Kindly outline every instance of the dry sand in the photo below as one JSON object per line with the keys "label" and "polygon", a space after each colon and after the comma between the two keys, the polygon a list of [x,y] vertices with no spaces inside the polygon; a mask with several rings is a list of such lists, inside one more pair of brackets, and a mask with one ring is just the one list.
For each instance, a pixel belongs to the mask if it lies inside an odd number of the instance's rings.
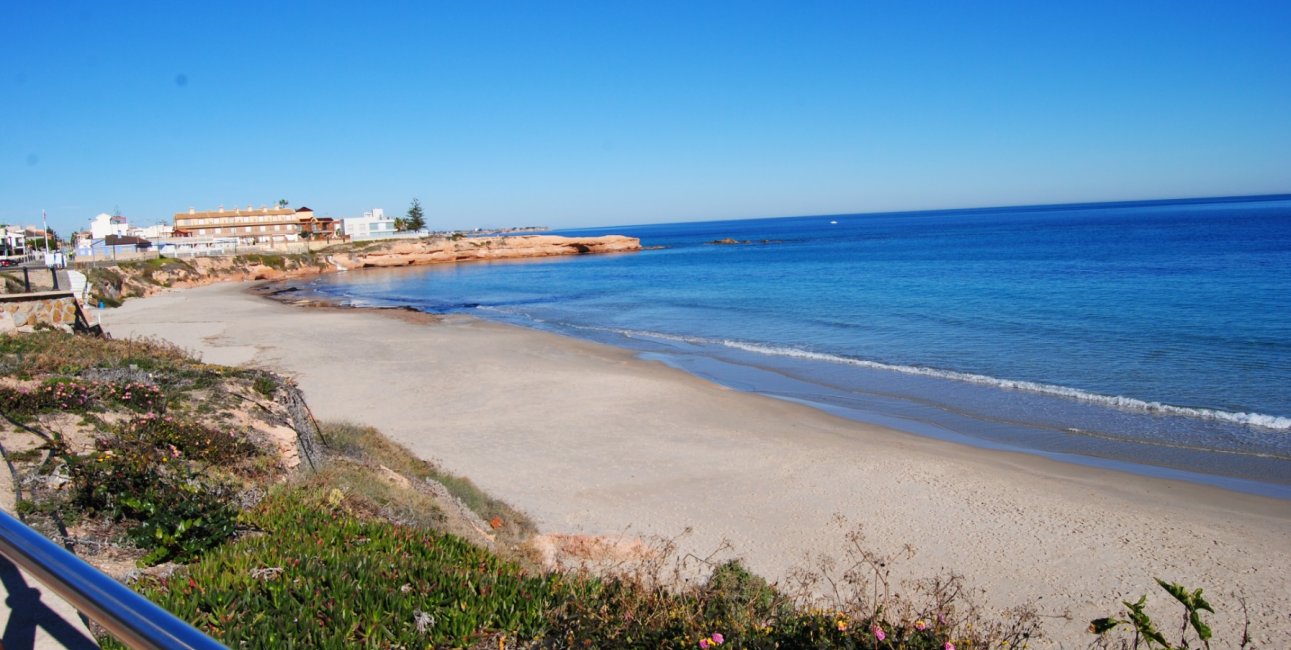
{"label": "dry sand", "polygon": [[424,457],[434,459],[530,514],[545,532],[639,537],[674,536],[690,527],[682,548],[704,555],[727,538],[755,571],[777,578],[819,554],[838,554],[845,531],[834,523],[839,515],[862,528],[870,549],[889,553],[911,543],[918,554],[896,568],[902,578],[930,577],[949,569],[964,575],[991,611],[1034,601],[1045,615],[1046,647],[1086,647],[1088,620],[1115,612],[1119,600],[1145,594],[1164,606],[1167,596],[1152,583],[1155,576],[1203,588],[1216,608],[1217,637],[1237,640],[1242,626],[1236,591],[1248,598],[1257,647],[1291,647],[1291,502],[1234,493],[1215,488],[1065,464],[1027,455],[983,450],[848,421],[800,405],[729,390],[612,347],[458,316],[433,323],[367,311],[312,309],[284,305],[247,293],[246,286],[226,284],[162,294],[103,312],[103,323],[115,337],[158,336],[198,353],[208,362],[266,367],[296,378],[318,417],[370,424]]}

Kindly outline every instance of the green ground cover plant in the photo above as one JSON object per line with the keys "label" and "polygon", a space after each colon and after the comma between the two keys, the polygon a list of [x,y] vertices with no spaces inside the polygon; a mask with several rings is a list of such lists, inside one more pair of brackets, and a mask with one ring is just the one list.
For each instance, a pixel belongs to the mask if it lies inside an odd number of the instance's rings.
{"label": "green ground cover plant", "polygon": [[253,460],[265,454],[258,447],[236,433],[181,418],[146,413],[117,426],[114,434],[96,438],[92,452],[81,454],[63,452],[71,487],[65,497],[64,508],[74,508],[78,516],[103,517],[124,524],[126,535],[140,548],[149,552],[138,562],[146,566],[166,561],[189,561],[233,536],[239,509],[236,497],[240,484],[240,469],[252,464]]}

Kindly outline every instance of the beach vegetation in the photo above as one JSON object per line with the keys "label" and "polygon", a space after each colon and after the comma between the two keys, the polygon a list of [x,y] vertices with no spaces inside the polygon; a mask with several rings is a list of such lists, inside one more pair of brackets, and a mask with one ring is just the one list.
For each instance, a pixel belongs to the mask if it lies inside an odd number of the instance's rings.
{"label": "beach vegetation", "polygon": [[[1156,583],[1183,607],[1182,619],[1177,632],[1178,642],[1172,643],[1169,639],[1175,636],[1162,631],[1147,611],[1148,597],[1144,595],[1134,602],[1122,601],[1123,608],[1122,614],[1093,620],[1088,630],[1099,636],[1095,646],[1101,648],[1140,648],[1168,650],[1188,650],[1196,648],[1210,648],[1210,641],[1213,635],[1212,630],[1202,617],[1202,612],[1214,613],[1214,609],[1204,597],[1202,589],[1190,590],[1180,584],[1156,578]],[[1252,640],[1249,633],[1250,621],[1248,615],[1238,646],[1243,649],[1251,646]]]}
{"label": "beach vegetation", "polygon": [[320,434],[329,449],[333,454],[363,463],[370,467],[385,468],[410,480],[440,485],[455,499],[489,525],[489,529],[506,540],[517,542],[535,534],[536,528],[529,517],[481,489],[467,478],[444,470],[436,464],[421,459],[401,445],[392,441],[374,428],[343,421],[320,423]]}
{"label": "beach vegetation", "polygon": [[261,265],[281,271],[286,270],[288,263],[288,256],[280,254],[268,254],[253,253],[238,255],[234,260],[243,265]]}

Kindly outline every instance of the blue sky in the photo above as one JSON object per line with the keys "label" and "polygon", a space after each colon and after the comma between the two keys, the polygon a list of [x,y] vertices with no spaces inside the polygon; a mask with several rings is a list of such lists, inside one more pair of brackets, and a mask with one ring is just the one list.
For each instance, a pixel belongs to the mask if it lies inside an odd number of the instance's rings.
{"label": "blue sky", "polygon": [[1291,2],[691,2],[678,2],[281,2],[153,3],[123,2],[9,2],[0,7],[0,223],[37,223],[42,208],[61,233],[84,227],[95,213],[117,210],[141,225],[166,220],[176,211],[289,201],[332,216],[354,216],[374,206],[398,215],[418,196],[434,229],[541,224],[558,227],[996,205],[1291,192]]}

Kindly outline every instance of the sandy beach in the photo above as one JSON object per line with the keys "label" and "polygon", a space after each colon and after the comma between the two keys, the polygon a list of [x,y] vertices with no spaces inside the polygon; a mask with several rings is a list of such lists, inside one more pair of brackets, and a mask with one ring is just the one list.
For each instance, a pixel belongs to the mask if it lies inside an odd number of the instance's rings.
{"label": "sandy beach", "polygon": [[[388,312],[291,307],[251,294],[246,284],[224,284],[161,294],[102,312],[103,325],[116,337],[160,337],[195,352],[206,362],[269,368],[297,379],[317,417],[372,425],[425,458],[432,458],[531,515],[544,532],[637,537],[686,535],[681,547],[703,556],[728,539],[752,569],[773,579],[821,554],[838,554],[845,540],[837,516],[861,527],[871,550],[891,553],[910,543],[918,553],[893,572],[902,579],[931,577],[949,570],[963,574],[987,608],[1001,609],[1034,601],[1045,616],[1046,647],[1086,647],[1088,620],[1116,612],[1119,601],[1148,593],[1152,602],[1167,605],[1154,576],[1204,590],[1219,612],[1213,619],[1218,639],[1240,639],[1242,613],[1234,592],[1247,598],[1257,647],[1286,647],[1291,636],[1291,502],[1051,461],[1034,456],[982,450],[845,420],[799,405],[727,389],[616,348],[455,315],[436,321]],[[1171,624],[1179,610],[1165,606]]]}

